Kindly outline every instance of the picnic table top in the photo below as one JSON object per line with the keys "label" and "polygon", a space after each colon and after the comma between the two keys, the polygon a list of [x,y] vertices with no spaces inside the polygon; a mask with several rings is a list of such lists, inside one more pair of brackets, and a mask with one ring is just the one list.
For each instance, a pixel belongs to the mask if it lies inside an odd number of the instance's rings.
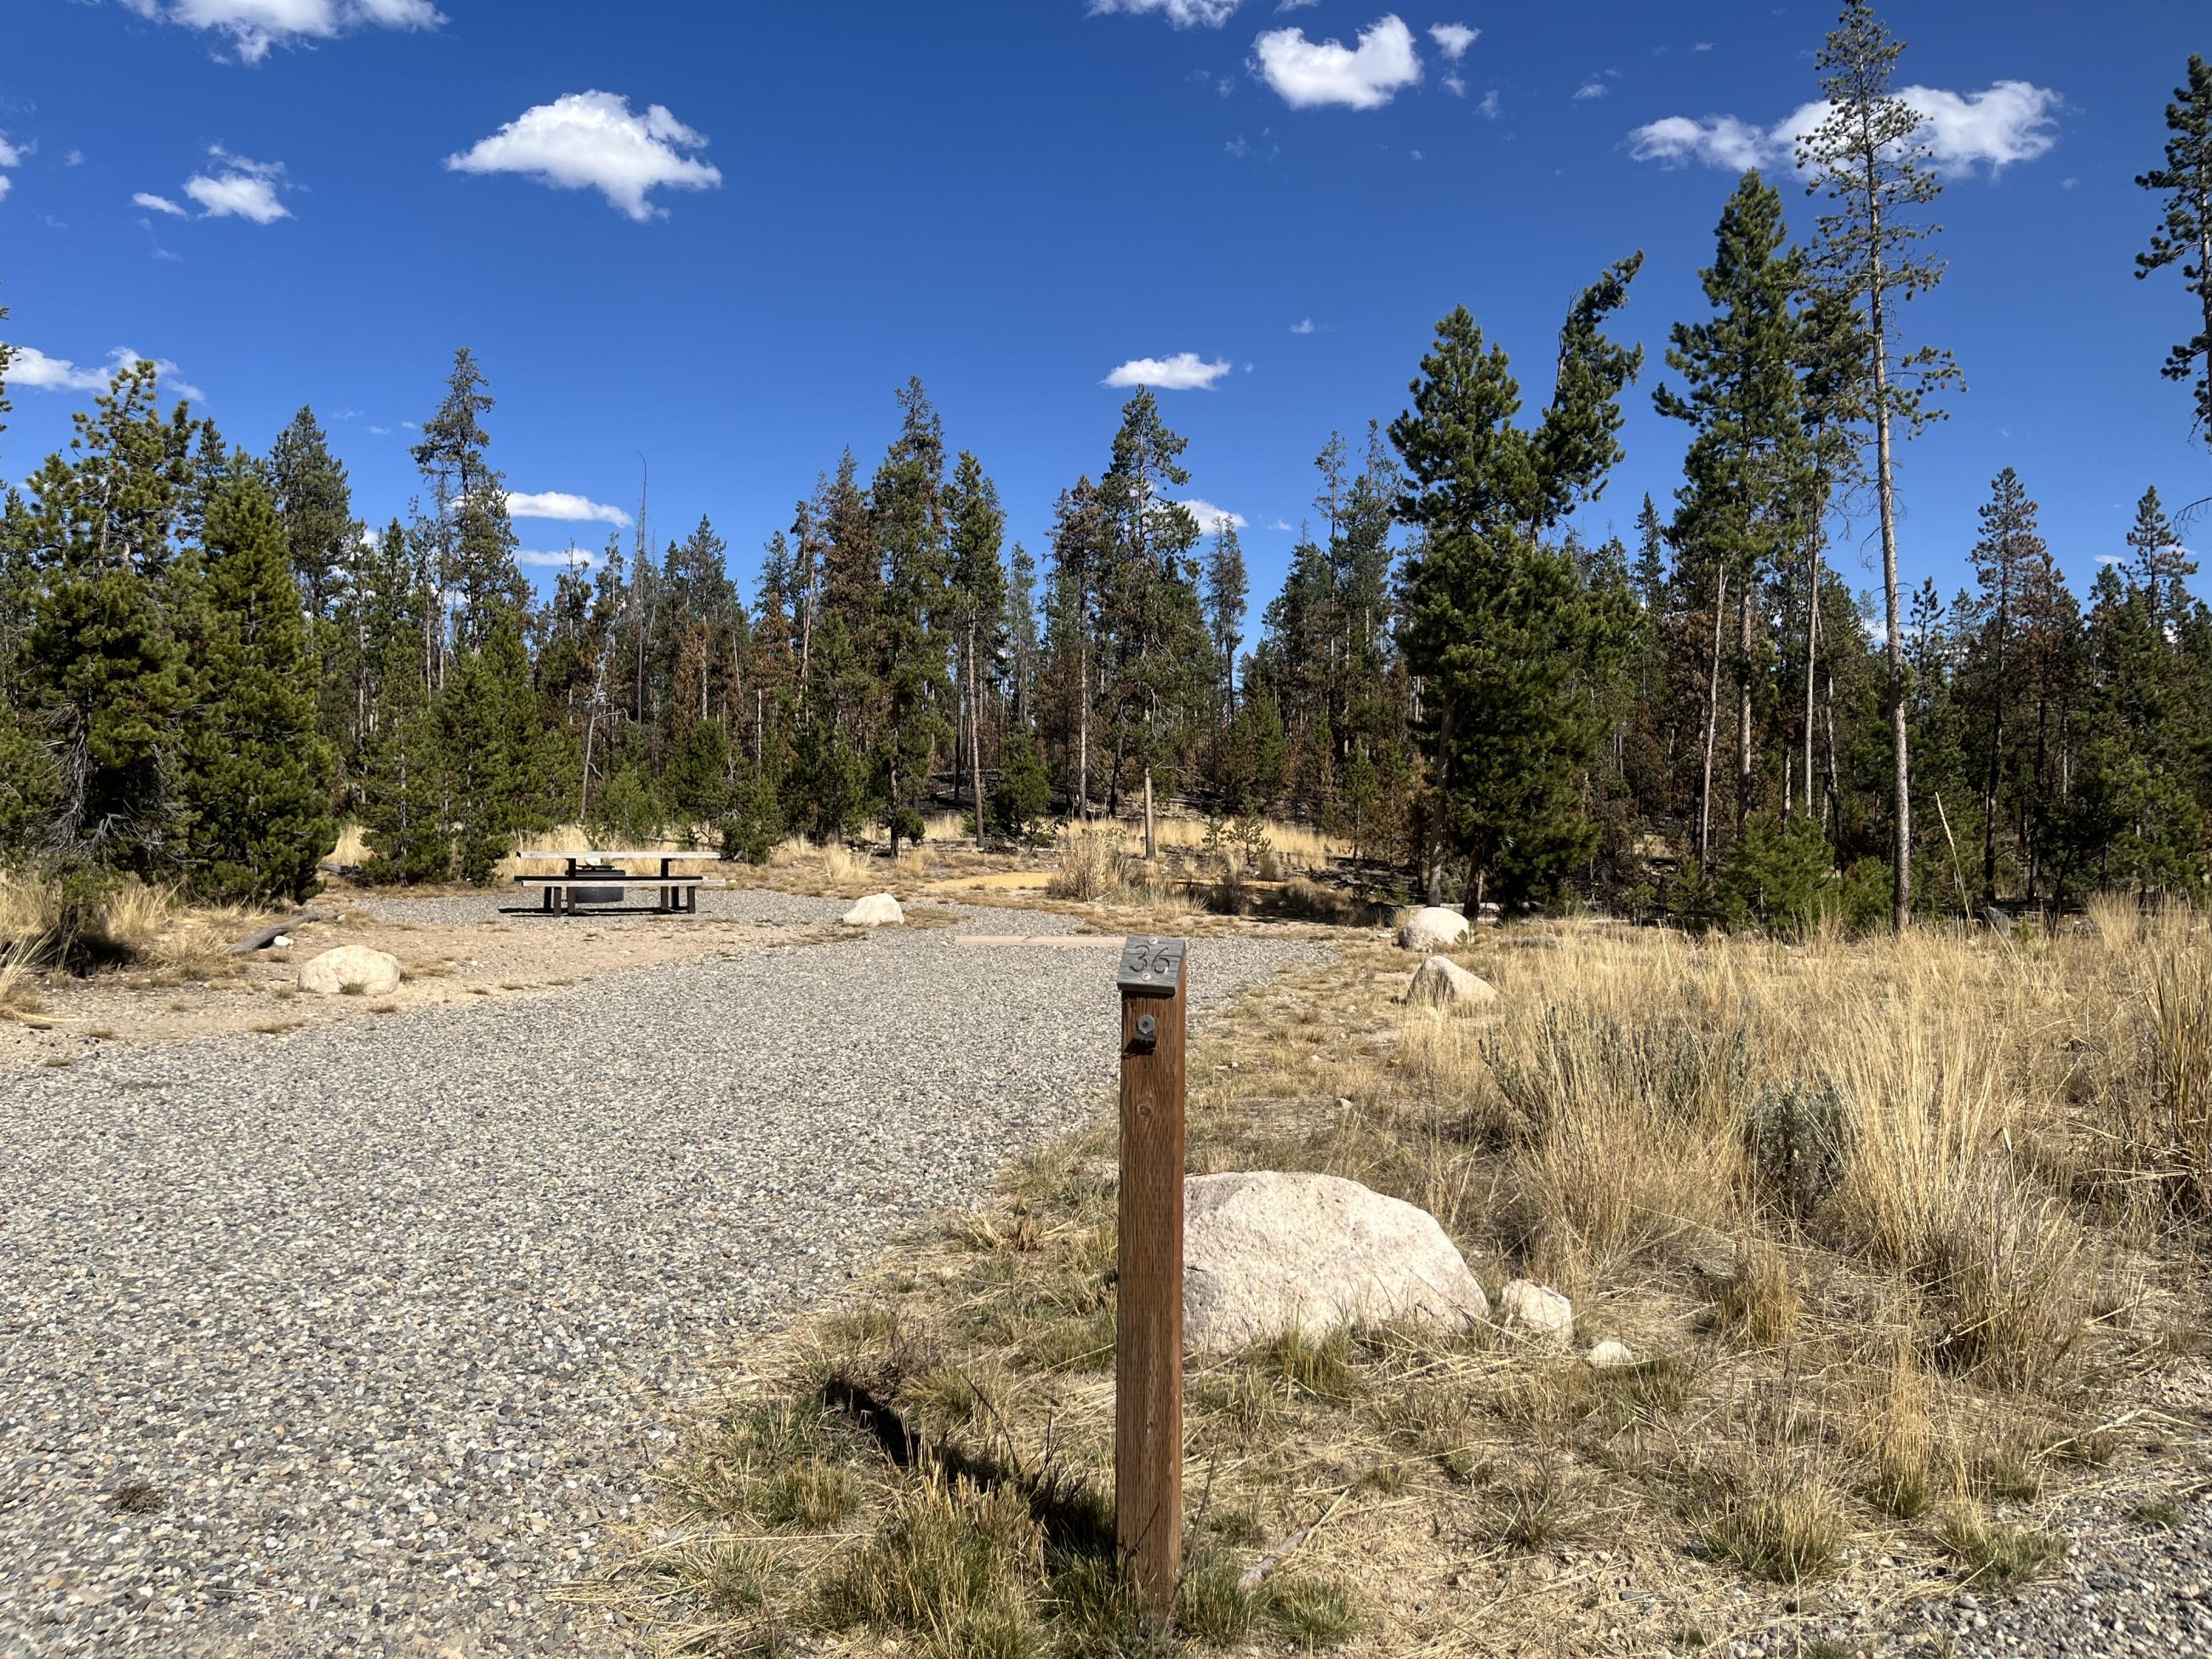
{"label": "picnic table top", "polygon": [[515,856],[523,859],[607,860],[702,860],[720,862],[719,854],[711,849],[622,849],[586,848],[582,849],[538,849],[518,853]]}
{"label": "picnic table top", "polygon": [[511,878],[517,883],[538,885],[587,887],[629,885],[653,886],[704,884],[709,878],[698,874],[667,874],[610,872],[599,873],[580,873],[573,877],[517,874]]}

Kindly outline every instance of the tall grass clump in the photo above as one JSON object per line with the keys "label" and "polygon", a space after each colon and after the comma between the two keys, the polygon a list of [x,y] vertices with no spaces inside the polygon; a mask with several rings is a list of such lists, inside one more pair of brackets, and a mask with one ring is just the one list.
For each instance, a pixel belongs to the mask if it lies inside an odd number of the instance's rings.
{"label": "tall grass clump", "polygon": [[1047,883],[1049,896],[1085,902],[1118,894],[1125,887],[1127,859],[1120,832],[1108,829],[1079,828],[1068,830],[1059,838],[1054,868]]}

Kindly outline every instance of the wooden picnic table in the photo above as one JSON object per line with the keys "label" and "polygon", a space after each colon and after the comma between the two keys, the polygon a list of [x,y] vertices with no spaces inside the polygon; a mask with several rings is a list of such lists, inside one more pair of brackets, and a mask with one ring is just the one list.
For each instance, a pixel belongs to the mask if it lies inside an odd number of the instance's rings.
{"label": "wooden picnic table", "polygon": [[540,850],[517,854],[522,858],[564,860],[568,877],[576,876],[580,863],[617,865],[638,861],[659,860],[660,877],[669,877],[672,865],[678,860],[714,857],[712,854],[697,851],[632,850],[586,848]]}
{"label": "wooden picnic table", "polygon": [[[588,848],[538,850],[518,855],[525,858],[562,859],[567,866],[562,877],[515,876],[517,884],[541,890],[545,913],[576,915],[575,895],[579,889],[650,887],[658,889],[659,908],[662,912],[696,914],[698,890],[705,884],[702,876],[673,874],[672,866],[677,860],[713,855],[684,851]],[[658,860],[658,873],[633,873],[617,865]]]}

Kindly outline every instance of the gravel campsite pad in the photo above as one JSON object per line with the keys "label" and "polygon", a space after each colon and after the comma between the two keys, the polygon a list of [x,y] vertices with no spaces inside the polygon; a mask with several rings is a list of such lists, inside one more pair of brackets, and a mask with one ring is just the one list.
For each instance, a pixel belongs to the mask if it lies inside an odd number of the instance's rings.
{"label": "gravel campsite pad", "polygon": [[[76,1066],[5,1075],[8,1157],[0,1180],[0,1654],[537,1654],[620,1650],[603,1615],[549,1600],[547,1591],[595,1567],[610,1528],[643,1505],[670,1406],[692,1397],[716,1348],[832,1290],[921,1215],[967,1198],[1020,1147],[1093,1113],[1113,1077],[1114,963],[1109,951],[960,946],[948,931],[918,929],[634,969],[531,999],[426,1006],[392,1019],[321,1023],[289,1034],[107,1048]],[[1200,1011],[1317,947],[1206,938],[1191,946],[1193,998]],[[977,911],[961,927],[998,934],[1067,931],[1064,916]],[[757,915],[782,916],[793,900],[760,894]]]}

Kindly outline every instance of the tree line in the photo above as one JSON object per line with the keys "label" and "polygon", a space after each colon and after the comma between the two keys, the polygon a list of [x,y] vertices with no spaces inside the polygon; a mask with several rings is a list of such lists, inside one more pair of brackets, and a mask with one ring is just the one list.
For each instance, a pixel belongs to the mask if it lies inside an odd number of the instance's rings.
{"label": "tree line", "polygon": [[[1962,382],[1947,352],[1905,337],[1904,304],[1942,279],[1922,119],[1892,88],[1901,49],[1863,0],[1852,0],[1818,58],[1827,118],[1798,143],[1799,172],[1819,202],[1808,240],[1793,241],[1776,184],[1747,172],[1721,210],[1700,315],[1674,324],[1649,395],[1686,434],[1681,483],[1667,505],[1644,498],[1627,538],[1581,533],[1621,455],[1623,411],[1647,364],[1612,333],[1644,262],[1631,252],[1572,297],[1549,358],[1548,401],[1529,416],[1509,355],[1463,307],[1440,321],[1396,420],[1328,440],[1315,459],[1313,514],[1256,622],[1237,529],[1182,506],[1188,445],[1139,389],[1090,471],[1060,492],[1039,552],[1008,542],[1000,497],[978,456],[954,449],[918,380],[897,392],[890,443],[867,472],[848,448],[768,538],[746,598],[710,521],[655,549],[647,515],[537,595],[519,569],[484,372],[464,349],[412,453],[422,487],[406,515],[366,526],[325,431],[304,408],[262,456],[235,447],[184,404],[162,410],[152,364],[123,369],[57,454],[0,505],[0,854],[88,887],[130,874],[224,897],[307,892],[343,821],[362,826],[370,879],[484,881],[519,836],[574,819],[612,839],[686,834],[756,860],[791,835],[832,842],[878,823],[896,852],[932,809],[963,811],[975,839],[1034,836],[1054,817],[1133,815],[1170,796],[1226,819],[1299,818],[1349,842],[1358,878],[1380,890],[1522,906],[1573,894],[1630,913],[1779,926],[1831,908],[1864,925],[2009,901],[2062,905],[2099,886],[2203,894],[2212,803],[2212,614],[2186,586],[2196,568],[2154,489],[2085,595],[2071,592],[2013,469],[1993,479],[1962,592],[1903,581],[1893,448],[1940,420]],[[2197,57],[2167,113],[2164,162],[2138,180],[2163,209],[2137,275],[2178,271],[2203,322],[2161,370],[2191,390],[2196,433],[2212,431],[2212,69]],[[1881,592],[1856,597],[1830,555],[1843,527],[1863,517],[1880,537]]]}

